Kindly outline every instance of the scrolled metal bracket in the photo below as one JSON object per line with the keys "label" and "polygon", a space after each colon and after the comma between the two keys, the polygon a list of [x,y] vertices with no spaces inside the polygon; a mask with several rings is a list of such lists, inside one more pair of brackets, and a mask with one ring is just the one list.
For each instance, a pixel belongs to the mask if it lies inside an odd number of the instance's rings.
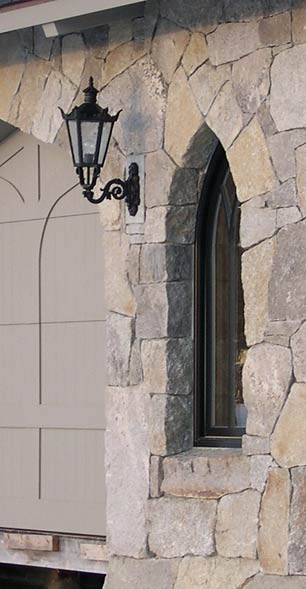
{"label": "scrolled metal bracket", "polygon": [[96,198],[93,190],[99,175],[100,169],[94,169],[93,176],[91,182],[85,183],[83,169],[81,168],[77,168],[77,172],[80,177],[80,181],[83,188],[83,195],[91,204],[99,204],[105,200],[110,200],[113,198],[116,200],[121,200],[125,199],[130,216],[136,216],[140,202],[140,187],[139,168],[137,163],[133,162],[129,165],[128,178],[124,181],[117,178],[110,180],[105,186],[101,188],[101,195]]}

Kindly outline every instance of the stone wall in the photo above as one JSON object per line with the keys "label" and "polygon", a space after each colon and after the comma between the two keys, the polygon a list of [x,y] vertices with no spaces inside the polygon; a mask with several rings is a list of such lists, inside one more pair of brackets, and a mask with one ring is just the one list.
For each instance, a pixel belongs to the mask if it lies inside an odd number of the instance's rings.
{"label": "stone wall", "polygon": [[[306,428],[306,219],[306,5],[300,0],[213,1],[209,0],[147,0],[145,17],[49,41],[38,30],[0,35],[0,117],[43,140],[67,146],[57,105],[68,111],[80,98],[90,73],[101,88],[100,103],[124,111],[117,126],[105,178],[121,175],[126,157],[133,152],[145,156],[146,223],[126,224],[122,204],[109,203],[101,205],[101,219],[104,227],[109,357],[107,464],[109,550],[112,556],[106,588],[215,589],[303,589],[306,585],[305,532],[306,451],[303,438]],[[192,260],[197,201],[207,163],[218,137],[225,148],[241,204],[241,244],[244,250],[242,271],[245,302],[246,337],[249,348],[243,376],[244,395],[248,409],[247,431],[241,451],[192,449],[193,346],[192,341]]]}

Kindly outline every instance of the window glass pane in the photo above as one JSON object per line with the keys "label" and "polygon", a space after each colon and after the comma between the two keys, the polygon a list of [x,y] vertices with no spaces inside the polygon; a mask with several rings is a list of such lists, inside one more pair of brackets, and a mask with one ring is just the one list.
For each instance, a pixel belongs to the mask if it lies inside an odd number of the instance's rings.
{"label": "window glass pane", "polygon": [[215,258],[214,296],[215,300],[215,332],[214,336],[215,342],[215,360],[214,358],[215,381],[212,393],[212,426],[227,426],[229,421],[229,366],[230,358],[229,347],[230,327],[229,320],[230,316],[229,312],[230,294],[230,275],[229,271],[230,263],[229,233],[226,218],[226,213],[223,201],[220,197],[220,204],[217,217],[217,223],[215,237],[215,250],[214,254]]}
{"label": "window glass pane", "polygon": [[72,147],[74,161],[75,165],[80,163],[80,157],[78,141],[77,126],[77,121],[73,120],[69,120],[68,122],[68,126],[71,143]]}
{"label": "window glass pane", "polygon": [[[246,356],[246,349],[247,349],[244,330],[244,304],[241,274],[241,249],[238,244],[236,247],[236,307],[234,331],[235,357],[235,426],[244,428],[246,425],[247,411],[244,404],[242,386],[242,371]],[[240,224],[240,209],[237,216],[237,232]]]}
{"label": "window glass pane", "polygon": [[98,160],[100,165],[103,165],[110,137],[111,131],[112,131],[113,123],[109,122],[107,122],[103,124],[102,136]]}
{"label": "window glass pane", "polygon": [[83,161],[84,165],[91,166],[95,164],[95,155],[98,135],[99,123],[95,122],[91,122],[85,121],[87,122],[81,122],[82,145],[83,149]]}

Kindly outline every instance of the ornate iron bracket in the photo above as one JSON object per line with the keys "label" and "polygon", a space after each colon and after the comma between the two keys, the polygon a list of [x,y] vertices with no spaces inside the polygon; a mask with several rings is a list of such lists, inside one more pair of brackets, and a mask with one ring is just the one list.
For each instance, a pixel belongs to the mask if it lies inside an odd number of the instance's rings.
{"label": "ornate iron bracket", "polygon": [[139,168],[137,163],[134,162],[130,164],[128,172],[129,172],[127,180],[115,179],[110,180],[101,190],[101,196],[96,198],[94,194],[93,189],[96,184],[100,171],[98,166],[94,168],[92,177],[90,182],[89,176],[86,183],[85,181],[83,168],[77,168],[77,173],[80,178],[80,182],[83,188],[83,195],[90,202],[94,204],[99,204],[106,199],[109,200],[113,198],[116,200],[121,200],[125,199],[130,216],[136,216],[140,202],[140,189]]}

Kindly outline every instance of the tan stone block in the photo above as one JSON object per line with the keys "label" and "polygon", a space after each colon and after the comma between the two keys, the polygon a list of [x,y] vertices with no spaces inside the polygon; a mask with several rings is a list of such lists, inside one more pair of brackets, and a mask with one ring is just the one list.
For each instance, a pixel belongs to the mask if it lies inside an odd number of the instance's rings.
{"label": "tan stone block", "polygon": [[304,73],[304,67],[306,56],[306,48],[305,44],[301,44],[288,49],[275,56],[271,69],[271,113],[276,125],[278,131],[282,131],[300,128],[304,128],[306,124],[306,114],[304,106],[304,99],[306,91],[306,81]]}
{"label": "tan stone block", "polygon": [[265,487],[268,475],[269,469],[273,462],[271,455],[253,455],[250,460],[251,487],[259,492],[263,492]]}
{"label": "tan stone block", "polygon": [[242,278],[245,307],[245,331],[247,343],[250,346],[263,340],[268,317],[268,303],[269,283],[271,278],[274,248],[274,241],[270,239],[263,242],[242,255]]}
{"label": "tan stone block", "polygon": [[167,207],[163,206],[158,206],[147,210],[146,214],[145,231],[145,241],[148,243],[164,243],[166,240],[166,227],[167,211]]}
{"label": "tan stone block", "polygon": [[244,455],[256,455],[269,454],[270,450],[270,441],[268,437],[263,437],[244,435],[242,438],[242,451]]}
{"label": "tan stone block", "polygon": [[[0,72],[1,94],[0,99],[0,118],[8,122],[12,100],[19,87],[25,67],[24,50],[19,41],[18,33],[13,32],[8,34],[1,34],[0,39],[1,71]],[[33,104],[31,104],[31,109],[33,114]]]}
{"label": "tan stone block", "polygon": [[145,55],[146,51],[144,43],[131,41],[131,42],[121,45],[120,45],[110,52],[106,58],[102,73],[103,86],[107,86],[112,79],[122,73],[138,60]]}
{"label": "tan stone block", "polygon": [[261,496],[256,490],[247,490],[241,493],[223,496],[220,501],[217,514],[216,535],[216,548],[219,555],[232,558],[239,557],[256,559],[257,539],[258,517]]}
{"label": "tan stone block", "polygon": [[[127,273],[126,263],[129,251],[129,239],[125,234],[115,231],[108,231],[103,233],[103,241],[105,250],[112,253],[105,257],[105,295],[107,310],[129,316],[134,316],[136,308],[136,303],[135,298],[128,280]],[[116,268],[114,268],[114,259],[116,259]]]}
{"label": "tan stone block", "polygon": [[6,547],[10,550],[23,550],[42,551],[53,552],[59,550],[59,538],[56,536],[50,535],[11,533],[6,533],[4,537]]}
{"label": "tan stone block", "polygon": [[238,197],[241,202],[245,201],[257,195],[263,194],[272,190],[277,187],[277,180],[271,164],[270,157],[264,134],[256,118],[254,118],[236,140],[227,153],[231,170],[237,189],[237,193]]}
{"label": "tan stone block", "polygon": [[258,550],[261,567],[263,572],[271,574],[285,575],[288,574],[288,560],[287,556],[288,540],[288,528],[290,493],[290,484],[289,473],[286,469],[272,468],[269,472],[267,487],[263,496],[260,514],[260,520],[258,546]]}
{"label": "tan stone block", "polygon": [[268,144],[274,166],[278,177],[282,183],[290,178],[295,178],[296,174],[296,158],[295,149],[300,146],[306,143],[306,129],[298,129],[291,131],[287,131],[280,133],[276,133],[268,138]]}
{"label": "tan stone block", "polygon": [[175,74],[169,88],[167,114],[166,112],[165,135],[165,149],[178,165],[182,165],[184,161],[184,157],[193,138],[204,122],[202,116],[199,111],[187,80],[184,70],[180,67]]}
{"label": "tan stone block", "polygon": [[102,561],[108,561],[109,557],[107,543],[80,543],[80,558],[85,560]]}
{"label": "tan stone block", "polygon": [[167,346],[167,342],[166,338],[161,340],[144,340],[142,343],[142,359],[145,385],[151,393],[165,393],[167,385],[167,356],[166,352]]}
{"label": "tan stone block", "polygon": [[306,43],[306,7],[301,6],[296,8],[292,11],[292,31],[293,41],[296,43]]}
{"label": "tan stone block", "polygon": [[218,65],[237,60],[246,55],[251,53],[262,46],[258,30],[258,23],[254,20],[253,22],[237,23],[228,23],[222,24],[213,32],[207,36],[210,60],[213,65]]}
{"label": "tan stone block", "polygon": [[190,33],[186,30],[165,19],[161,19],[159,22],[152,45],[152,56],[165,81],[169,84],[172,79],[173,75],[177,68],[190,39]]}
{"label": "tan stone block", "polygon": [[297,187],[298,201],[303,214],[306,215],[306,144],[297,148],[295,152],[296,156],[296,177]]}
{"label": "tan stone block", "polygon": [[62,37],[62,68],[64,75],[70,79],[78,88],[80,84],[83,70],[85,65],[86,53],[86,48],[82,36],[79,34],[73,34]]}
{"label": "tan stone block", "polygon": [[227,80],[229,80],[231,76],[230,66],[227,65],[218,67],[212,67],[208,61],[196,71],[190,78],[190,85],[201,113],[205,116],[221,88]]}
{"label": "tan stone block", "polygon": [[277,215],[276,211],[263,206],[257,207],[253,205],[254,198],[242,205],[241,210],[240,237],[241,248],[247,248],[272,236],[276,230],[276,217]]}
{"label": "tan stone block", "polygon": [[247,579],[252,577],[259,571],[259,563],[253,560],[241,559],[228,559],[220,557],[212,557],[208,558],[192,557],[190,556],[183,559],[180,565],[179,572],[174,588],[177,589],[235,589],[245,586]]}
{"label": "tan stone block", "polygon": [[301,467],[297,467],[291,470],[292,492],[290,509],[289,532],[288,561],[290,575],[299,574],[305,575],[306,571],[306,537],[305,533],[306,525],[306,466]]}
{"label": "tan stone block", "polygon": [[200,33],[196,32],[193,33],[187,48],[185,52],[182,60],[182,64],[185,71],[188,76],[192,75],[197,68],[201,65],[208,60],[208,48],[206,40],[204,35]]}
{"label": "tan stone block", "polygon": [[302,576],[298,577],[290,576],[286,577],[282,577],[278,575],[275,576],[271,575],[258,575],[247,584],[247,589],[305,589],[306,585],[306,579]]}
{"label": "tan stone block", "polygon": [[227,82],[222,88],[219,93],[210,109],[206,119],[207,123],[219,139],[225,149],[228,149],[242,129],[243,127],[243,120],[242,113],[236,99],[232,84],[231,82]]}
{"label": "tan stone block", "polygon": [[[34,109],[39,102],[49,75],[51,70],[51,64],[43,60],[34,57],[27,61],[20,89],[16,97],[18,102],[17,115],[14,121],[15,125],[26,133],[30,133],[33,125],[33,106],[34,104]],[[35,79],[35,84],[33,84],[33,79]]]}
{"label": "tan stone block", "polygon": [[218,498],[226,494],[242,491],[250,486],[250,461],[246,456],[231,455],[226,452],[222,455],[217,451],[213,451],[195,449],[190,452],[164,459],[164,479],[162,485],[162,491],[167,495],[171,495],[184,497],[213,498]]}
{"label": "tan stone block", "polygon": [[306,412],[306,384],[293,384],[290,392],[275,428],[271,441],[271,451],[272,455],[280,466],[289,468],[295,466],[306,465],[306,446],[302,441],[305,434]]}
{"label": "tan stone block", "polygon": [[264,342],[249,349],[243,371],[243,384],[244,400],[248,410],[247,429],[248,434],[263,436],[268,436],[272,431],[282,407],[288,391],[292,375],[291,354],[289,349],[276,345],[269,344]]}
{"label": "tan stone block", "polygon": [[145,166],[146,173],[145,176],[145,184],[146,206],[149,208],[157,206],[169,204],[169,196],[173,177],[177,168],[173,162],[163,150],[161,150],[146,155]]}
{"label": "tan stone block", "polygon": [[45,142],[53,142],[63,122],[61,114],[58,107],[62,108],[64,112],[68,112],[72,106],[76,91],[76,87],[58,71],[52,71],[46,82],[43,93],[41,95],[33,114],[33,122],[32,133],[39,139]]}
{"label": "tan stone block", "polygon": [[290,224],[295,223],[302,219],[302,214],[299,208],[297,207],[288,207],[284,208],[281,208],[277,210],[276,222],[277,228],[280,228],[285,226],[286,225]]}

